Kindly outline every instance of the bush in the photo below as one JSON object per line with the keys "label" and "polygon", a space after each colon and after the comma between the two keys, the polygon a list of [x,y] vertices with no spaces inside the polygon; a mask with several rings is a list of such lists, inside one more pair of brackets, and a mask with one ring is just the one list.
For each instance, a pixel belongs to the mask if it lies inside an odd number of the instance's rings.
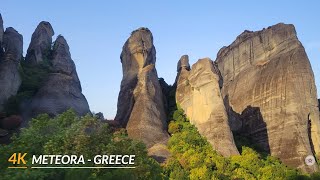
{"label": "bush", "polygon": [[[121,130],[116,132],[112,132],[106,123],[101,122],[95,118],[88,115],[80,118],[76,116],[75,111],[69,110],[55,118],[51,119],[46,114],[40,115],[31,121],[28,128],[22,129],[19,135],[15,135],[12,139],[12,143],[8,145],[2,145],[0,152],[3,158],[0,159],[0,167],[9,167],[7,160],[14,152],[26,152],[30,155],[51,154],[71,154],[82,155],[85,157],[92,157],[99,154],[135,154],[135,169],[45,169],[31,169],[29,168],[18,173],[15,169],[0,168],[1,179],[162,179],[162,170],[159,164],[153,159],[148,157],[146,148],[144,144],[138,141],[132,140],[128,138],[125,130]],[[31,162],[31,156],[28,156],[27,162]],[[95,166],[94,164],[86,163],[86,166]]]}
{"label": "bush", "polygon": [[[258,152],[251,148],[246,146],[241,146],[241,155],[232,156],[228,158],[222,156],[215,151],[205,138],[201,136],[194,125],[191,125],[189,121],[184,114],[183,110],[178,105],[178,109],[173,112],[173,118],[169,125],[169,132],[173,134],[170,138],[167,146],[172,154],[172,156],[164,167],[164,174],[171,179],[250,179],[314,179],[320,176],[317,174],[310,176],[312,177],[303,174],[297,170],[289,168],[280,162],[277,158],[258,153]],[[248,144],[247,139],[241,139],[242,144]]]}

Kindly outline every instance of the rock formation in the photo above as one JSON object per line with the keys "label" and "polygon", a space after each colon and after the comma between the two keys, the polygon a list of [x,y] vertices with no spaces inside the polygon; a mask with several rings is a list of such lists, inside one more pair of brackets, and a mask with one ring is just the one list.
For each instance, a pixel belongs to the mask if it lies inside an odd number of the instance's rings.
{"label": "rock formation", "polygon": [[0,14],[0,44],[2,44],[0,51],[0,108],[0,113],[3,109],[3,106],[8,99],[12,96],[16,95],[17,92],[21,83],[21,78],[19,72],[19,62],[22,58],[23,44],[23,40],[22,35],[19,34],[14,28],[10,27],[6,29],[4,33],[2,33],[3,29],[3,23]]}
{"label": "rock formation", "polygon": [[166,116],[161,88],[158,79],[157,72],[155,68],[156,56],[156,51],[153,42],[153,38],[151,32],[146,28],[141,28],[131,33],[130,37],[123,46],[123,50],[121,54],[121,59],[123,71],[123,78],[121,83],[121,87],[118,100],[118,108],[115,120],[119,122],[122,126],[126,127],[129,137],[141,140],[146,144],[149,149],[152,149],[151,153],[155,156],[163,156],[163,151],[167,151],[160,144],[166,144],[168,137],[166,120]]}
{"label": "rock formation", "polygon": [[37,27],[35,31],[32,35],[31,42],[27,51],[26,60],[28,63],[32,63],[35,64],[41,62],[46,59],[47,54],[50,52],[51,48],[52,41],[52,37],[54,34],[54,32],[50,23],[48,22],[42,21]]}
{"label": "rock formation", "polygon": [[220,91],[219,80],[220,80],[219,71],[216,65],[208,58],[201,59],[190,68],[187,55],[181,57],[177,67],[178,73],[177,81],[176,98],[177,103],[185,112],[191,123],[196,126],[201,135],[205,136],[212,145],[214,149],[224,156],[227,156],[239,154],[234,142],[233,136],[229,126],[227,113],[224,104]]}
{"label": "rock formation", "polygon": [[0,15],[0,58],[3,50],[2,48],[3,36],[4,32],[3,21],[1,14]]}
{"label": "rock formation", "polygon": [[[278,24],[271,27],[256,32],[246,31],[239,35],[233,43],[227,47],[223,47],[218,53],[216,61],[220,70],[223,80],[222,94],[230,116],[231,124],[237,123],[233,130],[244,134],[251,138],[254,142],[260,144],[266,151],[270,151],[272,155],[279,157],[285,164],[296,167],[308,172],[313,172],[318,170],[317,165],[311,166],[306,166],[304,162],[307,155],[320,154],[319,114],[316,90],[313,72],[304,48],[297,38],[295,29],[293,25]],[[241,115],[241,120],[233,115],[235,114]]]}
{"label": "rock formation", "polygon": [[[81,85],[77,74],[75,65],[72,59],[69,51],[69,47],[66,41],[63,36],[59,35],[57,38],[53,47],[53,58],[51,61],[52,67],[52,71],[49,75],[47,80],[32,99],[31,108],[31,116],[34,116],[38,114],[45,113],[54,116],[59,114],[71,108],[79,115],[84,115],[90,112],[88,103],[86,99],[82,93]],[[36,47],[32,46],[36,49],[41,49],[40,47]],[[34,40],[34,42],[39,42],[39,40]]]}

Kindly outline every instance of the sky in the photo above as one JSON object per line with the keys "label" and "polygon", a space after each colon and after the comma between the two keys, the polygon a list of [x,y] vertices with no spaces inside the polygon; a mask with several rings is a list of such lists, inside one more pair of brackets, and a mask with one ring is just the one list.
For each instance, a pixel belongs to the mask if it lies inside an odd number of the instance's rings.
{"label": "sky", "polygon": [[310,60],[314,72],[319,96],[320,94],[320,9],[320,1],[313,1],[271,0],[260,3],[256,1],[209,1],[200,0],[196,1],[168,0],[155,1],[147,0],[132,1],[128,0],[92,0],[88,1],[72,0],[58,0],[48,1],[32,0],[28,1],[10,0],[0,0],[0,12],[3,18],[5,27],[13,27],[24,36],[24,53],[26,53],[33,32],[40,21],[49,21],[53,27],[55,34],[54,38],[61,33],[66,39],[70,47],[72,58],[75,62],[83,91],[89,103],[91,111],[104,113],[105,118],[113,120],[117,109],[117,101],[122,75],[122,69],[120,58],[122,47],[132,31],[140,27],[147,27],[152,31],[157,54],[156,66],[159,77],[163,77],[168,84],[173,84],[176,76],[176,65],[182,55],[189,54],[190,64],[195,63],[199,58],[208,57],[215,60],[217,53],[221,47],[231,44],[239,34],[246,30],[256,31],[281,22],[295,25],[298,37],[304,46]]}

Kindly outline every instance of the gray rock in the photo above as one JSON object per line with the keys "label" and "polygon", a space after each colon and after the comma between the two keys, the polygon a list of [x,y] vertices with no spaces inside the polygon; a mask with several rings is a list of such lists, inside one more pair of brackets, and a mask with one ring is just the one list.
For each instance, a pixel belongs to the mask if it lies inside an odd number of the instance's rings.
{"label": "gray rock", "polygon": [[10,27],[5,29],[7,30],[4,32],[3,41],[4,54],[5,54],[4,60],[7,60],[20,61],[22,57],[23,49],[23,39],[22,35],[17,32],[14,28]]}
{"label": "gray rock", "polygon": [[[0,52],[1,50],[2,52],[2,48],[3,36],[4,33],[3,20],[0,12]],[[1,56],[1,52],[0,53]]]}
{"label": "gray rock", "polygon": [[3,54],[0,58],[0,111],[4,110],[3,109],[3,106],[8,99],[12,96],[16,95],[19,88],[21,84],[21,78],[19,72],[19,61],[20,61],[22,57],[23,45],[23,38],[21,34],[20,34],[14,29],[10,27],[5,30],[3,37],[3,46],[4,50]]}
{"label": "gray rock", "polygon": [[[220,70],[223,80],[222,94],[225,100],[230,115],[233,113],[240,114],[242,121],[242,129],[238,129],[274,156],[278,157],[286,164],[292,167],[296,167],[307,172],[313,172],[318,170],[317,165],[311,166],[305,165],[305,157],[309,155],[320,155],[320,129],[319,114],[316,89],[313,72],[305,50],[296,35],[294,25],[278,24],[257,32],[246,31],[239,35],[233,43],[227,47],[222,48],[219,52],[216,61]],[[240,127],[236,124],[234,127]]]}
{"label": "gray rock", "polygon": [[31,107],[32,117],[42,113],[46,113],[50,115],[55,116],[71,108],[79,115],[84,115],[90,112],[89,106],[87,101],[85,97],[82,93],[81,85],[77,74],[75,65],[72,59],[69,51],[69,47],[66,41],[63,36],[58,36],[56,40],[53,48],[52,71],[49,75],[48,79],[32,99]]}
{"label": "gray rock", "polygon": [[[139,28],[138,30],[134,31],[124,45],[121,55],[121,59],[123,71],[123,78],[121,83],[121,87],[118,100],[118,109],[115,121],[119,122],[122,126],[126,127],[129,137],[143,141],[146,144],[150,154],[154,157],[158,155],[157,159],[164,159],[167,158],[162,156],[169,153],[163,153],[168,150],[156,148],[157,147],[162,147],[166,144],[169,137],[167,132],[166,115],[164,107],[163,96],[155,67],[156,57],[156,51],[153,42],[153,38],[151,32],[146,28]],[[159,154],[155,153],[157,152],[162,152]]]}
{"label": "gray rock", "polygon": [[232,133],[229,126],[227,113],[224,104],[220,91],[219,80],[220,79],[217,66],[208,58],[201,59],[191,67],[191,71],[190,69],[187,56],[182,56],[178,64],[178,69],[179,71],[177,79],[176,100],[177,104],[184,110],[191,123],[196,126],[200,134],[206,137],[215,150],[224,156],[237,155],[239,153],[235,145]]}
{"label": "gray rock", "polygon": [[32,35],[31,41],[29,47],[27,51],[26,60],[27,61],[32,64],[36,64],[45,60],[49,60],[45,58],[50,53],[52,41],[52,37],[54,34],[54,32],[50,23],[48,22],[42,21],[37,27],[33,34]]}

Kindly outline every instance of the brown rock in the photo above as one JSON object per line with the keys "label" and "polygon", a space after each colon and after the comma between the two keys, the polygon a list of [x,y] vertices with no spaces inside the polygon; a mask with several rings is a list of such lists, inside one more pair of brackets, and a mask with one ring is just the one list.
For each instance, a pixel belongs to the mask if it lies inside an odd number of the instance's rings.
{"label": "brown rock", "polygon": [[[278,157],[286,164],[290,166],[297,167],[308,172],[313,172],[318,170],[317,165],[311,166],[306,166],[304,162],[307,155],[314,155],[314,152],[319,155],[320,151],[319,120],[319,111],[317,107],[317,97],[314,77],[309,60],[303,47],[297,38],[295,29],[293,25],[278,24],[271,27],[255,32],[245,31],[230,45],[221,49],[218,54],[216,62],[217,62],[223,79],[223,85],[222,94],[229,109],[242,116],[243,129],[237,129],[241,130],[273,155]],[[229,110],[229,115],[233,114]]]}
{"label": "brown rock", "polygon": [[188,56],[182,56],[178,64],[179,73],[177,79],[176,99],[177,103],[185,112],[191,123],[196,126],[200,134],[206,137],[213,147],[217,151],[224,156],[236,155],[239,154],[234,142],[232,133],[228,123],[228,117],[220,91],[219,80],[220,79],[217,67],[213,63],[209,58],[200,59],[198,62],[193,65],[189,72],[190,67],[188,65]]}
{"label": "brown rock", "polygon": [[48,22],[42,21],[37,27],[35,31],[32,35],[31,41],[29,47],[27,51],[26,60],[27,62],[32,64],[36,64],[45,60],[47,60],[46,57],[50,53],[52,41],[52,37],[54,34],[54,32],[50,23]]}
{"label": "brown rock", "polygon": [[12,116],[5,118],[0,121],[1,123],[1,128],[8,130],[13,130],[18,128],[22,122],[22,118],[21,116],[13,115]]}
{"label": "brown rock", "polygon": [[151,32],[146,28],[141,28],[131,33],[130,38],[126,41],[121,54],[121,59],[123,71],[123,78],[121,83],[121,87],[118,100],[118,110],[115,119],[118,122],[127,129],[129,137],[143,141],[149,149],[158,144],[166,144],[169,137],[167,132],[166,115],[164,107],[163,96],[155,67],[156,57],[155,47],[153,45],[153,38]]}

